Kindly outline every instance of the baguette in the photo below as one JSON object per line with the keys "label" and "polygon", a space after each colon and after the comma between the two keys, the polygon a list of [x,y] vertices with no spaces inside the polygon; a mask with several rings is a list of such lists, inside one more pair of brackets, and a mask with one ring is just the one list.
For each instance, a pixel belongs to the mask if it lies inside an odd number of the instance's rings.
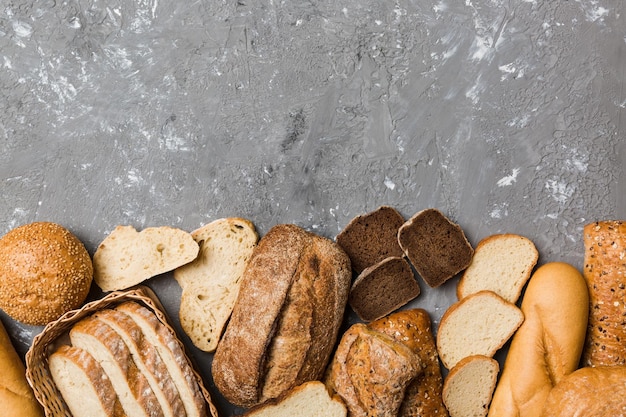
{"label": "baguette", "polygon": [[554,385],[578,367],[584,342],[588,312],[588,293],[585,281],[577,269],[567,263],[553,262],[544,265],[537,269],[530,279],[520,308],[526,319],[513,337],[489,412],[490,417],[532,417],[539,416],[547,397]]}
{"label": "baguette", "polygon": [[245,271],[233,313],[215,353],[212,364],[212,373],[216,387],[231,403],[243,407],[251,407],[271,399],[304,382],[321,378],[332,352],[343,317],[352,276],[349,258],[336,243],[294,225],[277,225],[270,229],[255,248]]}
{"label": "baguette", "polygon": [[583,274],[586,280],[589,291],[589,316],[587,333],[583,357],[583,364],[587,366],[616,365],[626,365],[626,357],[626,301],[626,222],[620,221],[601,221],[585,225],[583,232],[583,240],[585,249]]}

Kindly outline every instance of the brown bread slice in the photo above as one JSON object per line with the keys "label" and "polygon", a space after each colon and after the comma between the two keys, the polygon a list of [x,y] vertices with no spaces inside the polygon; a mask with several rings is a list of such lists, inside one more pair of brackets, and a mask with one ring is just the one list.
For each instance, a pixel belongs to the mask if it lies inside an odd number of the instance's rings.
{"label": "brown bread slice", "polygon": [[394,208],[387,206],[382,206],[377,209],[366,214],[360,215],[351,220],[348,224],[336,237],[336,241],[348,255],[351,261],[353,270],[358,274],[368,267],[376,264],[386,258],[403,256],[403,252],[398,243],[397,237],[398,229],[404,222],[403,216]]}
{"label": "brown bread slice", "polygon": [[375,320],[387,315],[408,303],[420,294],[420,288],[409,263],[402,257],[389,257],[375,265],[367,268],[357,277],[351,288],[349,298],[349,304],[362,320],[369,321]]}
{"label": "brown bread slice", "polygon": [[417,213],[401,226],[398,232],[398,240],[400,245],[407,257],[419,274],[429,286],[434,288],[439,286],[465,269],[470,263],[474,252],[463,231],[459,225],[452,222],[442,213],[435,209],[426,209]]}

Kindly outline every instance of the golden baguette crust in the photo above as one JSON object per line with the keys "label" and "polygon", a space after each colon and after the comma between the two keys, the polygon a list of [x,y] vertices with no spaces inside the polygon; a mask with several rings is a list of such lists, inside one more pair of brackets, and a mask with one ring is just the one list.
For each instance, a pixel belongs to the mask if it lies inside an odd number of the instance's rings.
{"label": "golden baguette crust", "polygon": [[277,225],[268,231],[255,248],[243,276],[239,294],[229,323],[215,353],[212,365],[212,373],[217,389],[233,404],[244,407],[251,407],[306,381],[320,378],[328,362],[342,321],[351,279],[350,259],[336,243],[294,225]]}
{"label": "golden baguette crust", "polygon": [[578,367],[585,338],[588,309],[588,293],[586,283],[579,271],[568,263],[555,262],[542,265],[530,278],[521,306],[525,320],[513,337],[489,411],[489,416],[498,417],[532,417],[539,416],[547,397],[554,385]]}
{"label": "golden baguette crust", "polygon": [[585,225],[583,232],[583,239],[585,248],[583,273],[588,285],[590,298],[588,327],[583,358],[583,363],[588,366],[611,365],[626,365],[626,347],[624,343],[626,339],[626,223],[622,221],[601,221]]}

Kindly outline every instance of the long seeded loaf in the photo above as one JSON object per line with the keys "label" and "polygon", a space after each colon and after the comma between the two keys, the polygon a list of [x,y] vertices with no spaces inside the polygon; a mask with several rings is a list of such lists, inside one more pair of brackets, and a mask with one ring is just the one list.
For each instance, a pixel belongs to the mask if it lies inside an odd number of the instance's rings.
{"label": "long seeded loaf", "polygon": [[136,366],[128,349],[123,341],[114,330],[104,323],[88,316],[75,324],[70,331],[70,339],[72,346],[80,348],[90,353],[103,369],[109,378],[126,415],[141,417],[164,417],[163,412],[151,387],[144,375]]}
{"label": "long seeded loaf", "polygon": [[204,351],[210,352],[214,351],[237,298],[244,270],[258,239],[254,226],[250,221],[239,218],[223,218],[212,222],[192,232],[193,239],[200,245],[199,255],[194,261],[174,270],[174,277],[182,288],[179,315],[181,326],[194,345]]}
{"label": "long seeded loaf", "polygon": [[475,250],[471,263],[464,272],[457,286],[457,293],[458,299],[462,299],[469,295],[482,290],[489,290],[495,292],[509,302],[516,303],[538,260],[538,252],[533,242],[526,237],[513,234],[500,234],[490,236],[480,241]]}
{"label": "long seeded loaf", "polygon": [[450,417],[486,417],[497,381],[499,369],[499,364],[494,358],[478,355],[463,358],[451,369],[445,380],[443,388],[443,400],[448,410]]}
{"label": "long seeded loaf", "polygon": [[49,356],[49,369],[53,379],[73,417],[121,417],[125,416],[117,395],[107,375],[99,364],[87,351],[73,346],[61,345],[56,351]]}
{"label": "long seeded loaf", "polygon": [[169,226],[151,227],[144,229],[139,232],[132,226],[117,226],[98,246],[93,257],[94,281],[103,291],[108,291],[125,289],[138,284],[152,277],[175,269],[194,260],[198,253],[199,247],[190,233]]}
{"label": "long seeded loaf", "polygon": [[480,355],[491,357],[506,343],[523,322],[524,316],[521,310],[515,305],[505,300],[494,292],[488,291],[481,291],[465,298],[450,306],[442,316],[439,326],[436,339],[437,347],[441,361],[446,368],[450,369],[463,358],[474,355]]}
{"label": "long seeded loaf", "polygon": [[150,310],[135,302],[129,301],[118,305],[115,309],[129,316],[141,329],[146,340],[154,346],[166,367],[177,389],[184,406],[187,417],[207,417],[206,402],[202,395],[197,381],[180,343],[168,328],[164,326]]}

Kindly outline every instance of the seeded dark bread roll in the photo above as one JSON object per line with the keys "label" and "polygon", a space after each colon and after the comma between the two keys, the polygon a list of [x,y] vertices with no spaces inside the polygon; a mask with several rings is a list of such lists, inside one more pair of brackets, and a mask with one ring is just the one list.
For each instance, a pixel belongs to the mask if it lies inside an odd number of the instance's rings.
{"label": "seeded dark bread roll", "polygon": [[79,307],[87,297],[93,277],[93,267],[91,259],[83,244],[77,237],[64,227],[51,222],[35,222],[18,227],[10,231],[0,239],[0,307],[15,320],[32,325],[44,325],[58,318],[66,312]]}
{"label": "seeded dark bread roll", "polygon": [[277,225],[268,231],[255,248],[244,273],[239,294],[230,320],[215,353],[212,364],[212,374],[217,388],[231,403],[243,407],[250,407],[280,396],[284,392],[307,381],[321,378],[335,343],[347,301],[352,273],[348,256],[336,243],[294,225]]}
{"label": "seeded dark bread roll", "polygon": [[443,213],[435,209],[426,209],[417,213],[401,226],[398,232],[399,244],[408,258],[419,274],[429,286],[434,288],[439,286],[466,268],[470,263],[474,252],[461,227],[448,219]]}
{"label": "seeded dark bread roll", "polygon": [[622,221],[600,221],[585,225],[583,232],[583,240],[585,249],[583,274],[588,285],[590,302],[589,318],[585,346],[583,354],[583,363],[588,366],[613,365],[626,365],[626,223]]}
{"label": "seeded dark bread roll", "polygon": [[366,214],[360,215],[351,220],[347,226],[336,236],[336,241],[348,255],[351,260],[353,270],[359,275],[366,268],[376,264],[389,257],[403,257],[403,252],[399,245],[397,238],[398,229],[405,221],[402,215],[392,207],[382,206],[377,209]]}

